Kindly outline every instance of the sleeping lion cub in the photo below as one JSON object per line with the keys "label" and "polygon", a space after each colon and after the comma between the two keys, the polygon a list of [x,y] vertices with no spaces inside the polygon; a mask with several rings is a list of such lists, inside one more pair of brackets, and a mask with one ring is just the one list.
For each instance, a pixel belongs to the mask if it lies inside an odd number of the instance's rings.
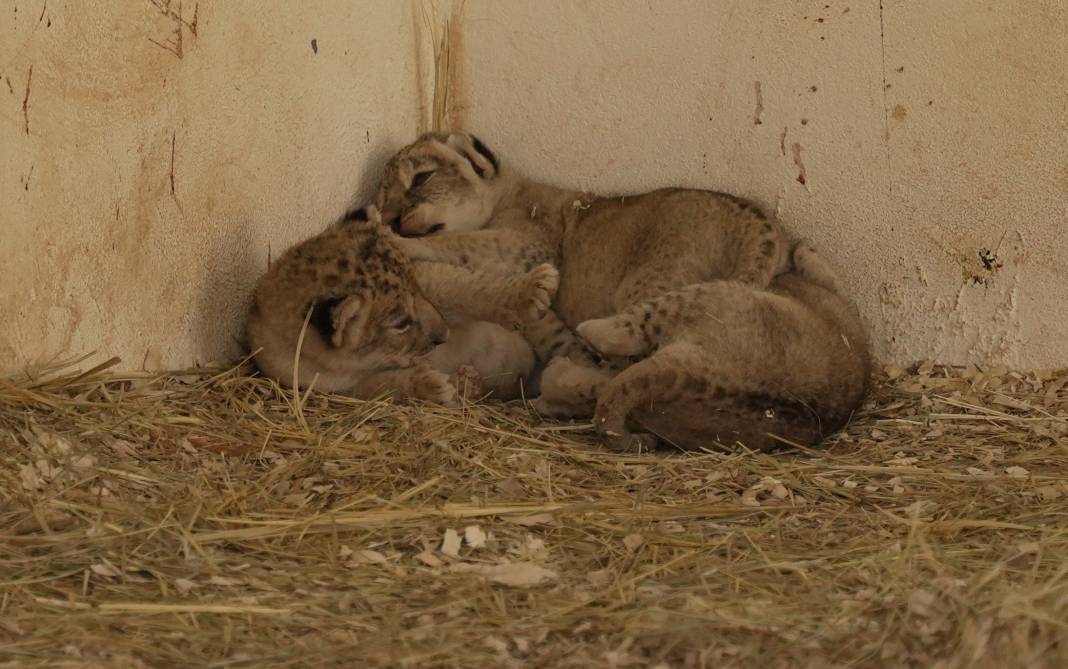
{"label": "sleeping lion cub", "polygon": [[291,386],[296,372],[298,385],[306,388],[314,382],[321,391],[348,393],[364,399],[386,390],[400,397],[412,397],[454,406],[458,392],[447,371],[434,368],[433,354],[450,334],[443,311],[451,321],[465,318],[498,323],[511,329],[546,313],[557,285],[557,271],[545,264],[523,274],[504,276],[480,274],[449,265],[409,261],[395,246],[395,237],[386,231],[374,207],[350,213],[342,222],[286,251],[257,283],[247,332],[256,364],[267,375]]}
{"label": "sleeping lion cub", "polygon": [[[850,304],[831,289],[833,273],[808,247],[793,254],[794,270],[772,283],[791,263],[781,228],[752,204],[730,195],[699,190],[667,189],[620,197],[599,197],[538,183],[505,170],[493,152],[471,134],[425,135],[390,159],[376,200],[385,221],[404,238],[398,243],[411,257],[500,272],[524,270],[549,261],[560,269],[560,283],[553,312],[536,324],[531,342],[542,359],[562,358],[545,369],[539,411],[558,416],[589,415],[596,400],[596,425],[616,449],[640,449],[650,441],[630,432],[633,424],[686,448],[742,440],[755,449],[774,446],[767,433],[809,442],[847,417],[862,397],[867,379],[867,355],[863,332]],[[617,369],[634,356],[643,358],[616,375],[599,367],[570,328],[576,328],[602,353],[616,357]],[[814,395],[793,396],[795,389],[820,390]],[[764,324],[773,322],[783,331],[774,333]],[[796,369],[784,367],[796,357]]]}
{"label": "sleeping lion cub", "polygon": [[798,243],[792,254],[792,270],[776,277],[765,291],[733,281],[718,281],[692,285],[631,307],[614,316],[583,322],[577,331],[599,351],[607,355],[644,357],[615,375],[559,358],[548,366],[543,383],[562,413],[585,417],[591,414],[610,445],[623,450],[645,450],[655,446],[657,439],[630,433],[633,425],[671,444],[686,449],[741,443],[752,449],[766,450],[792,443],[811,445],[844,425],[865,396],[870,372],[866,336],[856,308],[841,294],[834,270],[806,243]]}
{"label": "sleeping lion cub", "polygon": [[525,271],[541,263],[551,263],[562,271],[553,314],[528,334],[540,357],[564,356],[590,361],[586,347],[569,330],[588,319],[608,316],[640,302],[693,283],[730,278],[762,289],[788,263],[781,227],[748,201],[727,194],[691,189],[668,189],[619,197],[598,197],[537,182],[508,171],[482,142],[467,133],[426,134],[389,160],[376,199],[383,221],[404,238],[399,244],[410,257],[500,272]]}

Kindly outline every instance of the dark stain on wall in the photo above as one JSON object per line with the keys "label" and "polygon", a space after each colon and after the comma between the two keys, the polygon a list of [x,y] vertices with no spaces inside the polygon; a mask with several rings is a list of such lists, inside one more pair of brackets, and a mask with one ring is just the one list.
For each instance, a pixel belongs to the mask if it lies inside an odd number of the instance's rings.
{"label": "dark stain on wall", "polygon": [[758,80],[754,82],[754,88],[756,101],[753,119],[754,125],[758,126],[762,124],[761,116],[764,109],[764,104],[763,100],[761,82]]}
{"label": "dark stain on wall", "polygon": [[20,176],[20,184],[23,186],[24,190],[28,192],[30,187],[30,182],[32,178],[35,168],[35,164],[31,164],[30,168],[28,172],[25,176]]}
{"label": "dark stain on wall", "polygon": [[33,65],[30,65],[27,77],[25,92],[22,104],[22,110],[24,122],[24,126],[25,134],[30,135],[29,112],[29,101],[30,97],[33,71]]}
{"label": "dark stain on wall", "polygon": [[183,10],[183,0],[148,0],[151,10],[161,18],[161,23],[158,35],[146,38],[151,42],[180,59],[184,57],[186,47],[184,33],[188,32],[194,39],[197,35],[199,4],[194,5],[191,18],[184,18],[188,15]]}
{"label": "dark stain on wall", "polygon": [[796,180],[803,185],[807,185],[807,172],[802,159],[802,146],[798,143],[794,142],[792,146],[793,159],[795,164],[798,169],[798,175]]}

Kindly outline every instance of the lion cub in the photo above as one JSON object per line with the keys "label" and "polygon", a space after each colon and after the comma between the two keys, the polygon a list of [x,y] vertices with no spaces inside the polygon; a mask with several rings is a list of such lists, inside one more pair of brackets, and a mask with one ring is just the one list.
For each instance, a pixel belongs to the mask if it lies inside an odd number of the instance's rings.
{"label": "lion cub", "polygon": [[247,330],[256,363],[264,373],[286,384],[307,387],[316,379],[316,389],[367,398],[383,391],[449,405],[456,404],[457,392],[448,375],[427,362],[434,348],[446,341],[449,331],[443,314],[497,323],[512,328],[527,320],[537,319],[548,309],[557,286],[557,270],[545,264],[526,273],[502,277],[476,273],[450,265],[410,261],[396,248],[395,238],[386,231],[374,207],[350,213],[342,222],[288,250],[258,282]]}
{"label": "lion cub", "polygon": [[[414,257],[474,267],[518,271],[547,261],[560,267],[560,284],[553,311],[540,324],[535,349],[544,360],[559,358],[544,371],[539,411],[556,416],[590,415],[596,401],[596,423],[614,447],[633,450],[649,443],[629,431],[631,423],[688,449],[735,439],[761,449],[778,443],[768,433],[807,442],[842,422],[862,398],[867,378],[867,354],[863,330],[850,304],[827,286],[834,283],[829,267],[808,250],[793,253],[794,271],[777,279],[791,263],[781,227],[752,204],[730,195],[699,190],[665,189],[633,196],[599,197],[542,184],[508,172],[482,142],[469,134],[425,135],[390,159],[376,201],[386,222],[404,238],[399,245]],[[594,364],[582,342],[570,330],[577,327],[604,355],[645,357],[616,376]],[[765,316],[782,332],[768,332]]]}
{"label": "lion cub", "polygon": [[840,294],[837,277],[828,264],[804,241],[792,251],[792,270],[775,278],[767,291],[730,280],[692,285],[633,306],[612,317],[586,321],[577,330],[596,350],[611,356],[645,356],[615,376],[559,358],[543,373],[543,391],[566,413],[576,416],[594,415],[594,423],[612,446],[625,451],[651,448],[657,440],[630,432],[633,425],[678,447],[690,449],[740,442],[753,449],[770,449],[790,443],[813,444],[845,424],[866,393],[869,369],[866,335],[855,306]]}
{"label": "lion cub", "polygon": [[560,319],[541,323],[531,342],[540,356],[592,360],[584,346],[568,329],[588,319],[607,317],[640,302],[695,283],[728,278],[763,289],[788,261],[780,225],[745,200],[721,193],[688,189],[664,189],[638,195],[600,197],[539,183],[506,170],[491,150],[471,134],[454,133],[447,135],[426,134],[390,159],[375,201],[385,222],[403,238],[399,244],[411,257],[503,272],[525,271],[543,262],[559,267],[560,283],[553,309]]}

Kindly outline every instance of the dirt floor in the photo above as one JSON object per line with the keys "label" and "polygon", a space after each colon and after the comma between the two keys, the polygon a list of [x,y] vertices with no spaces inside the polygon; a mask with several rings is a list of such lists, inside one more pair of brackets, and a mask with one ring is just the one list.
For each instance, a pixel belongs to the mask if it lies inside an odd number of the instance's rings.
{"label": "dirt floor", "polygon": [[524,406],[473,406],[461,412],[316,395],[296,398],[241,369],[196,371],[153,376],[55,370],[32,379],[0,381],[0,667],[130,667],[202,666],[223,667],[1066,667],[1068,662],[1068,376],[923,366],[917,370],[886,369],[865,411],[820,450],[621,456],[602,451],[584,425],[540,425]]}

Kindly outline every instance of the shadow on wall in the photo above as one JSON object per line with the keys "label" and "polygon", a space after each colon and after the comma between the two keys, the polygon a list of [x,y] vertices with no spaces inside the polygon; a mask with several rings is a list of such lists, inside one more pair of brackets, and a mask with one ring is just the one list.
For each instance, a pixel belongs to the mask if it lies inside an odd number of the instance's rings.
{"label": "shadow on wall", "polygon": [[[266,269],[265,255],[253,251],[261,247],[268,248],[268,240],[253,239],[253,230],[257,229],[249,220],[235,220],[219,226],[223,233],[202,270],[202,282],[198,289],[192,316],[192,336],[195,350],[203,362],[228,362],[245,355],[247,348],[244,328],[251,305],[251,296],[256,281]],[[224,356],[221,360],[208,359],[218,355]]]}
{"label": "shadow on wall", "polygon": [[376,140],[365,163],[355,167],[359,177],[350,201],[341,213],[371,203],[381,179],[383,168],[390,158],[403,147],[417,138],[413,136]]}
{"label": "shadow on wall", "polygon": [[[212,247],[213,252],[201,269],[202,282],[198,289],[192,316],[192,337],[199,360],[205,362],[222,355],[220,362],[237,359],[249,353],[245,329],[256,282],[267,271],[270,262],[279,258],[288,248],[269,236],[262,227],[247,219],[238,219],[219,223],[222,235]],[[357,176],[349,202],[325,208],[337,211],[338,218],[350,209],[370,203],[378,186],[385,163],[402,146],[413,138],[378,140],[364,164],[352,166]],[[334,223],[334,219],[325,219],[307,231],[295,244],[320,232]]]}

